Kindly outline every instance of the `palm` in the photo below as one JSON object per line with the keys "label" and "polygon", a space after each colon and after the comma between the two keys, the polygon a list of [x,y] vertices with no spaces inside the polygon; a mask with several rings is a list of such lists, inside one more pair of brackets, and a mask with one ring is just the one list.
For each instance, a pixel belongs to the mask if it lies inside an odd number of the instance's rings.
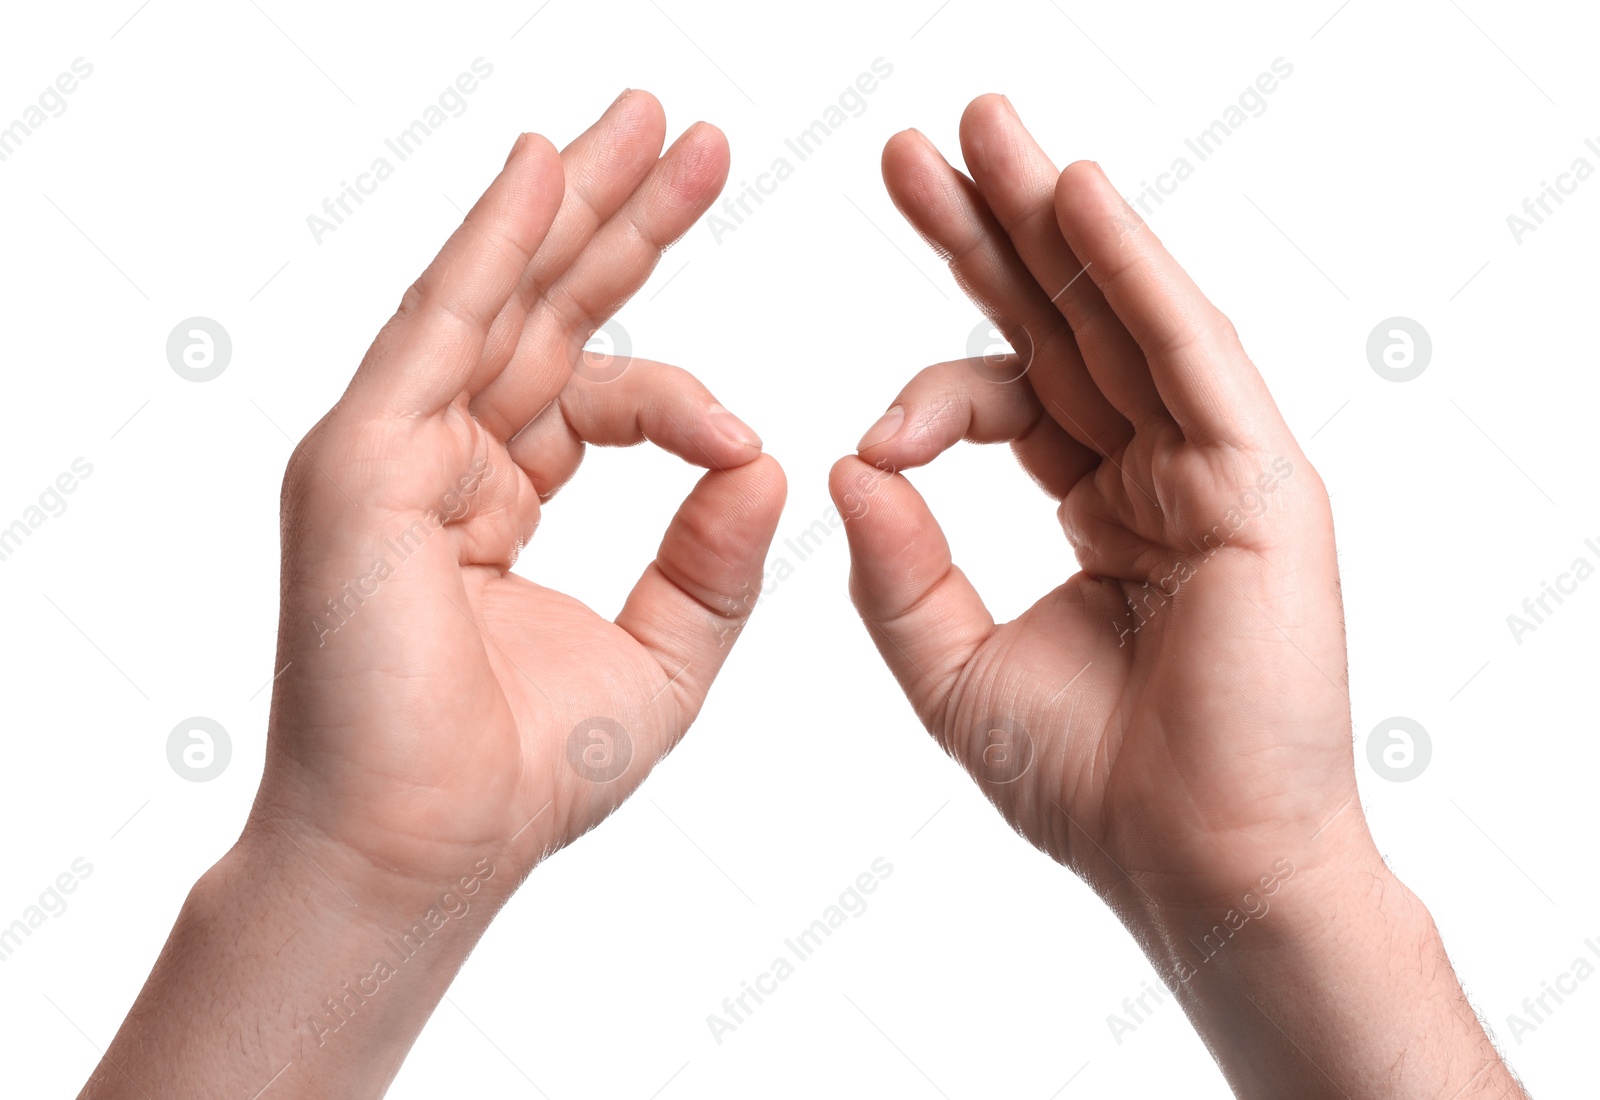
{"label": "palm", "polygon": [[[1295,627],[1310,612],[1337,630],[1337,606],[1310,607],[1286,584],[1283,517],[1295,511],[1293,465],[1230,452],[1219,459],[1184,454],[1180,443],[1161,462],[1174,475],[1159,483],[1134,447],[1077,482],[1064,504],[1082,546],[1115,547],[1120,561],[1100,560],[1044,597],[1014,621],[998,626],[967,660],[946,704],[928,715],[943,743],[971,769],[1010,821],[1049,854],[1113,885],[1123,871],[1182,875],[1187,856],[1167,843],[1140,843],[1139,836],[1192,837],[1194,844],[1239,846],[1257,821],[1276,816],[1283,791],[1304,791],[1336,772],[1315,740],[1284,736],[1291,708],[1272,703],[1293,695],[1296,682],[1322,675],[1274,629]],[[1214,520],[1181,530],[1167,516],[1211,516]],[[1273,489],[1265,495],[1254,484],[1264,468]],[[1147,575],[1149,583],[1091,577]],[[1232,494],[1215,489],[1218,483],[1241,486]]]}
{"label": "palm", "polygon": [[[510,729],[496,738],[513,745],[516,759],[496,760],[492,766],[523,777],[509,804],[514,829],[540,814],[540,827],[533,833],[543,851],[562,846],[596,825],[635,788],[649,766],[673,746],[694,717],[671,687],[673,680],[656,656],[621,628],[569,596],[514,574],[486,580],[474,597],[469,584],[467,601],[485,641],[485,653],[469,659],[474,668],[449,670],[453,685],[471,681],[484,667],[496,681]],[[472,789],[484,790],[481,774]]]}

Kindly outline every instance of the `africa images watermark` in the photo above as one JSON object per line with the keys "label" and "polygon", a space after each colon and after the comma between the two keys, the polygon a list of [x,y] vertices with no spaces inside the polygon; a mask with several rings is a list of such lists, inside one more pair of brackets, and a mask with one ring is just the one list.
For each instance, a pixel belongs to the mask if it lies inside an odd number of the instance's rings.
{"label": "africa images watermark", "polygon": [[19,518],[0,528],[0,561],[9,560],[32,534],[50,519],[63,515],[69,509],[65,496],[73,493],[79,488],[80,482],[89,478],[94,472],[94,466],[81,456],[72,460],[68,469],[61,473],[37,495],[36,502],[24,508]]}
{"label": "africa images watermark", "polygon": [[49,918],[62,916],[69,906],[65,896],[76,892],[81,881],[92,875],[94,868],[84,856],[74,859],[68,871],[62,872],[38,895],[37,901],[25,907],[20,917],[7,926],[0,928],[0,962],[6,962],[33,933],[44,925]]}
{"label": "africa images watermark", "polygon": [[1153,1016],[1155,1009],[1166,1003],[1171,993],[1162,993],[1147,980],[1141,980],[1141,991],[1122,1000],[1121,1013],[1114,1012],[1107,1015],[1106,1023],[1117,1046],[1122,1046],[1125,1036],[1137,1030]]}
{"label": "africa images watermark", "polygon": [[1586,554],[1580,554],[1572,561],[1568,570],[1557,575],[1554,584],[1540,579],[1538,594],[1523,599],[1520,614],[1515,613],[1508,615],[1506,620],[1512,636],[1518,646],[1523,644],[1524,636],[1537,630],[1565,602],[1565,598],[1575,595],[1580,584],[1597,573],[1595,561],[1600,561],[1600,543],[1594,538],[1585,539],[1584,548],[1595,557],[1593,562]]}
{"label": "africa images watermark", "polygon": [[343,583],[336,596],[329,596],[324,602],[324,618],[312,617],[311,624],[317,634],[319,647],[327,645],[327,639],[348,624],[369,599],[375,596],[384,583],[436,533],[453,520],[462,518],[470,510],[472,498],[494,473],[486,458],[478,457],[467,473],[462,475],[442,497],[439,507],[430,509],[394,536],[383,539],[382,550],[366,573]]}
{"label": "africa images watermark", "polygon": [[437,95],[435,101],[426,105],[410,125],[384,140],[384,152],[374,157],[366,171],[357,174],[354,182],[340,180],[340,190],[324,199],[319,213],[308,214],[306,222],[316,244],[321,245],[326,237],[345,224],[346,220],[396,172],[396,165],[407,160],[451,119],[463,116],[470,106],[468,98],[494,73],[494,66],[482,56],[471,61],[470,71],[461,73]]}
{"label": "africa images watermark", "polygon": [[[1521,1004],[1521,1013],[1508,1013],[1507,1026],[1518,1047],[1524,1043],[1524,1037],[1546,1023],[1566,998],[1578,993],[1583,984],[1597,973],[1596,963],[1579,954],[1567,968],[1550,980],[1541,980],[1541,991],[1537,994],[1524,998]],[[1600,960],[1600,942],[1595,937],[1584,940],[1584,946],[1595,959]]]}
{"label": "africa images watermark", "polygon": [[78,884],[94,873],[94,865],[80,855],[38,895],[38,900],[22,910],[22,915],[0,930],[0,964],[10,959],[22,945],[22,940],[27,940],[49,919],[67,912],[67,895],[77,892]]}
{"label": "africa images watermark", "polygon": [[78,90],[81,82],[93,76],[94,65],[81,56],[71,62],[69,71],[60,73],[54,81],[40,92],[35,102],[27,105],[9,125],[0,126],[0,162],[4,162],[16,154],[22,145],[49,121],[65,114],[69,105],[67,98]]}
{"label": "africa images watermark", "polygon": [[722,1045],[726,1036],[748,1021],[758,1007],[779,990],[781,984],[797,974],[797,964],[809,960],[825,941],[852,918],[859,918],[869,907],[865,896],[875,893],[881,883],[892,875],[894,867],[886,858],[881,856],[874,859],[869,870],[859,874],[834,902],[825,907],[820,916],[796,935],[784,940],[785,953],[776,956],[767,968],[749,980],[741,981],[741,991],[723,1000],[720,1013],[712,1012],[705,1018],[715,1045]]}
{"label": "africa images watermark", "polygon": [[[1246,892],[1241,898],[1238,906],[1228,909],[1219,922],[1203,935],[1197,944],[1191,936],[1187,941],[1196,951],[1196,962],[1179,959],[1173,964],[1172,973],[1160,979],[1170,994],[1200,973],[1200,968],[1213,958],[1253,921],[1260,921],[1271,909],[1268,901],[1296,871],[1288,858],[1279,858],[1274,862],[1271,873],[1258,877],[1257,888]],[[1125,1038],[1149,1020],[1156,1009],[1166,1002],[1168,997],[1143,980],[1141,992],[1123,999],[1120,1012],[1107,1014],[1106,1023],[1117,1046],[1122,1045]]]}
{"label": "africa images watermark", "polygon": [[1235,505],[1227,510],[1222,520],[1198,537],[1191,536],[1188,541],[1193,550],[1193,556],[1185,554],[1153,585],[1147,580],[1138,594],[1128,597],[1128,608],[1133,620],[1132,625],[1112,621],[1121,645],[1126,645],[1129,637],[1139,631],[1164,608],[1197,573],[1201,566],[1212,558],[1254,518],[1262,516],[1268,510],[1271,495],[1295,472],[1293,466],[1285,457],[1277,456],[1271,462],[1270,468],[1259,474],[1252,488],[1246,490]]}
{"label": "africa images watermark", "polygon": [[404,969],[406,963],[416,956],[453,921],[460,921],[471,909],[469,898],[477,894],[495,872],[493,862],[486,857],[478,860],[471,870],[435,900],[420,917],[395,935],[389,937],[380,945],[382,952],[365,972],[341,983],[341,993],[325,998],[318,1013],[307,1016],[306,1025],[320,1048],[326,1045],[328,1037],[339,1032]]}
{"label": "africa images watermark", "polygon": [[1166,171],[1156,175],[1154,181],[1140,180],[1140,189],[1127,203],[1147,216],[1153,212],[1152,204],[1159,207],[1195,174],[1197,164],[1209,159],[1248,122],[1265,114],[1269,107],[1268,97],[1279,89],[1282,82],[1293,75],[1295,68],[1291,62],[1280,56],[1270,63],[1270,71],[1263,72],[1218,114],[1211,124],[1194,136],[1184,139],[1185,152],[1174,158]]}
{"label": "africa images watermark", "polygon": [[1175,990],[1178,984],[1186,983],[1199,973],[1199,968],[1216,956],[1228,943],[1252,921],[1264,918],[1271,908],[1267,899],[1278,892],[1282,885],[1295,874],[1295,868],[1289,859],[1281,857],[1273,862],[1272,873],[1259,876],[1256,888],[1242,895],[1238,906],[1227,910],[1219,924],[1215,925],[1196,943],[1192,937],[1187,941],[1197,952],[1197,960],[1193,965],[1181,959],[1175,963],[1169,988]]}
{"label": "africa images watermark", "polygon": [[[1588,156],[1580,154],[1571,163],[1566,171],[1557,174],[1554,181],[1540,180],[1540,191],[1524,198],[1520,211],[1507,215],[1506,222],[1515,243],[1520,246],[1525,243],[1527,236],[1537,231],[1581,186],[1595,175],[1596,167]],[[1587,152],[1600,159],[1600,141],[1591,136],[1585,140],[1584,147]]]}
{"label": "africa images watermark", "polygon": [[731,190],[720,206],[707,215],[705,222],[716,244],[721,245],[727,236],[735,231],[795,173],[797,164],[806,161],[821,148],[825,142],[851,119],[865,115],[869,105],[867,98],[894,74],[894,66],[882,56],[870,62],[870,71],[860,73],[811,124],[783,142],[787,153],[776,156],[766,171],[757,174],[754,181],[741,180],[737,190]]}

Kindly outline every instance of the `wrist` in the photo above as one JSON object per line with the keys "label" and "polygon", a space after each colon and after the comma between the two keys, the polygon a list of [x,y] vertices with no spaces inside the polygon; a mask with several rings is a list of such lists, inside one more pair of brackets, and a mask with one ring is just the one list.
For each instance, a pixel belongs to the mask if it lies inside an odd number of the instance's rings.
{"label": "wrist", "polygon": [[1413,894],[1395,877],[1361,827],[1354,835],[1324,837],[1317,846],[1257,845],[1252,858],[1236,860],[1226,869],[1212,869],[1150,894],[1133,930],[1170,987],[1182,989],[1215,963],[1244,953],[1251,958],[1280,958],[1299,967],[1319,967],[1337,960],[1353,938],[1374,933],[1375,925],[1415,928],[1432,921]]}
{"label": "wrist", "polygon": [[1153,905],[1153,917],[1135,931],[1147,953],[1216,1058],[1237,1095],[1318,1097],[1407,1095],[1520,1096],[1464,995],[1426,906],[1386,867],[1358,819],[1349,837],[1316,846],[1252,878],[1234,879],[1232,899],[1209,886],[1205,900],[1179,899]]}
{"label": "wrist", "polygon": [[453,920],[459,910],[498,912],[525,874],[512,860],[509,845],[445,840],[423,820],[391,814],[380,825],[349,810],[347,804],[370,805],[369,797],[344,798],[325,792],[301,791],[290,767],[269,768],[269,775],[257,797],[241,836],[222,862],[244,872],[302,880],[327,911],[348,916],[382,933],[434,907]]}
{"label": "wrist", "polygon": [[478,872],[470,894],[456,881],[439,885],[430,900],[418,900],[416,883],[362,872],[360,862],[314,834],[296,835],[289,821],[282,828],[253,826],[192,888],[146,986],[106,1055],[116,1072],[98,1073],[83,1095],[94,1100],[159,1094],[255,1095],[271,1082],[273,1095],[375,1097],[381,1095],[503,897],[486,886],[513,876]]}
{"label": "wrist", "polygon": [[515,887],[515,877],[504,854],[461,854],[456,872],[433,879],[378,866],[368,856],[292,819],[257,813],[234,846],[198,882],[190,902],[215,914],[246,905],[259,913],[264,907],[279,922],[290,925],[311,951],[366,960],[367,968],[383,958],[415,971],[442,971],[452,975]]}

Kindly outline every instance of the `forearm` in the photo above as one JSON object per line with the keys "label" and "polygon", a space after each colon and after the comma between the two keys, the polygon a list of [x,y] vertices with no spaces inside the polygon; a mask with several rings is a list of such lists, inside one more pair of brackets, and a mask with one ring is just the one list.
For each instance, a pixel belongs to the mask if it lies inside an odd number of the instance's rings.
{"label": "forearm", "polygon": [[486,858],[448,883],[392,885],[304,835],[294,838],[273,825],[254,830],[198,881],[187,898],[154,970],[79,1100],[133,1100],[148,1096],[255,1096],[269,1084],[276,1098],[377,1097],[384,1093],[418,1034],[484,927],[513,875]]}
{"label": "forearm", "polygon": [[[1420,900],[1372,852],[1357,858],[1297,868],[1263,903],[1264,910],[1225,937],[1227,905],[1164,908],[1142,938],[1235,1091],[1240,1097],[1448,1097],[1457,1100],[1526,1096],[1490,1042],[1456,978],[1432,918]],[[1256,884],[1240,883],[1240,898]]]}

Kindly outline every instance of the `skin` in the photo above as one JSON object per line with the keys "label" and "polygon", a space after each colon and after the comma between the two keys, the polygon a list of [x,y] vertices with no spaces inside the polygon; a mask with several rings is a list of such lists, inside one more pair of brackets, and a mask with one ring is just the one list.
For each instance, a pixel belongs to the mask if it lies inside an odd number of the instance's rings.
{"label": "skin", "polygon": [[[633,91],[562,152],[530,134],[379,335],[341,400],[298,446],[284,479],[282,612],[266,771],[241,839],[195,886],[143,991],[81,1096],[381,1097],[465,957],[506,899],[541,860],[605,819],[685,733],[748,614],[784,498],[784,477],[753,434],[687,373],[655,362],[596,362],[581,349],[720,191],[729,163],[721,133],[697,123],[663,153],[664,119],[653,97]],[[894,200],[1021,354],[1000,361],[943,363],[919,374],[831,476],[853,552],[852,593],[866,624],[923,722],[1025,836],[1091,883],[1145,948],[1241,1096],[1522,1096],[1463,997],[1427,911],[1381,861],[1356,799],[1338,577],[1327,496],[1229,326],[1090,163],[1057,171],[1001,97],[980,98],[963,119],[964,177],[913,131],[889,142],[883,172]],[[706,469],[615,621],[509,570],[589,444],[628,446],[646,439]],[[1014,622],[997,626],[951,558],[942,531],[904,475],[960,441],[1010,442],[1024,467],[1053,498],[1082,569]]]}
{"label": "skin", "polygon": [[[1025,837],[1082,876],[1122,919],[1181,1002],[1239,1096],[1522,1096],[1463,996],[1427,911],[1382,862],[1361,813],[1353,764],[1343,618],[1328,496],[1233,331],[1092,162],[1057,170],[1003,97],[986,95],[968,107],[959,130],[967,175],[951,167],[924,136],[909,130],[888,142],[882,168],[891,197],[1019,353],[987,367],[982,360],[939,364],[917,374],[831,477],[853,553],[852,594],[865,625],[923,723]],[[1058,502],[1061,524],[1081,568],[1014,621],[997,625],[952,557],[939,525],[901,471],[928,463],[960,440],[1010,443],[1023,468]]]}
{"label": "skin", "polygon": [[[273,1097],[379,1097],[488,920],[536,863],[601,822],[686,733],[749,611],[785,495],[783,474],[756,437],[687,372],[645,360],[597,364],[580,358],[589,335],[645,281],[665,247],[684,233],[719,193],[729,165],[725,139],[713,126],[695,124],[663,154],[664,116],[653,96],[632,91],[561,153],[536,134],[520,139],[501,173],[380,333],[342,398],[295,450],[283,483],[282,614],[265,775],[243,836],[194,889],[149,980],[82,1097],[254,1095],[271,1081]],[[625,446],[648,440],[709,471],[691,491],[614,622],[509,568],[550,498],[575,472],[586,444]],[[369,981],[375,959],[432,910],[448,917],[425,947],[382,982]],[[339,627],[326,608],[352,579],[370,576],[380,555],[393,567]],[[311,1020],[340,1021],[326,1003],[366,977],[374,990],[331,1035]],[[575,736],[582,768],[568,759]]]}

